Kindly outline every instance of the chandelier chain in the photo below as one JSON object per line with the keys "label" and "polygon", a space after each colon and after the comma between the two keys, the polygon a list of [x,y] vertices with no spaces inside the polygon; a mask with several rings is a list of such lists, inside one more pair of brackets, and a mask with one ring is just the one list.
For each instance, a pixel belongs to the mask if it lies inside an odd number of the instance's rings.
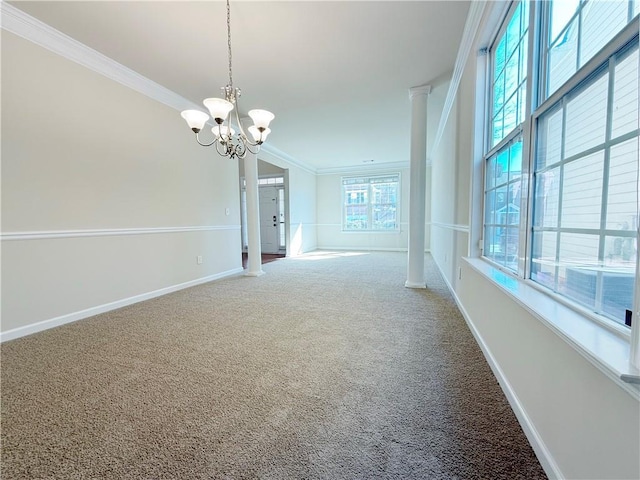
{"label": "chandelier chain", "polygon": [[230,15],[230,5],[229,0],[226,1],[227,11],[227,20],[228,42],[228,48],[229,70],[229,85],[233,88],[232,71],[232,59],[231,38]]}

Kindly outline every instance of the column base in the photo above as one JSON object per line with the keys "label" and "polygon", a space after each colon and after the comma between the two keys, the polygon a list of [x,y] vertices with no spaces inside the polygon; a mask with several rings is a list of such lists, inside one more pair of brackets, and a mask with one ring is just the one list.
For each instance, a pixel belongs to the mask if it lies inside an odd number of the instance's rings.
{"label": "column base", "polygon": [[264,271],[260,270],[261,271],[253,272],[247,272],[243,275],[250,277],[258,277],[264,275],[265,273]]}
{"label": "column base", "polygon": [[411,282],[407,280],[404,285],[406,288],[421,289],[425,289],[427,288],[426,283],[419,283]]}

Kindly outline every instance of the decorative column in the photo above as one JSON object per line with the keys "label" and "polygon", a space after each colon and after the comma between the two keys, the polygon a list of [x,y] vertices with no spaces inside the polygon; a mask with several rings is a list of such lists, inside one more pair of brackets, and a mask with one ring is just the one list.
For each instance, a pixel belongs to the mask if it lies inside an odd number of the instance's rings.
{"label": "decorative column", "polygon": [[260,225],[259,204],[257,155],[247,151],[244,161],[244,166],[246,186],[247,235],[248,239],[248,256],[246,276],[259,276],[265,273],[261,268],[261,248]]}
{"label": "decorative column", "polygon": [[407,279],[404,287],[413,288],[426,288],[424,277],[426,201],[426,160],[427,120],[427,100],[431,90],[431,85],[425,85],[410,88],[411,110],[411,137],[410,166],[409,219],[408,258]]}

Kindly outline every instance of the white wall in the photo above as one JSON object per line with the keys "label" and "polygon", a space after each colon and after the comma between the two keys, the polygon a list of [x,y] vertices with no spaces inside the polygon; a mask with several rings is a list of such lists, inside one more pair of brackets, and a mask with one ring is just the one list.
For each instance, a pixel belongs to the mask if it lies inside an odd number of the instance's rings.
{"label": "white wall", "polygon": [[[482,182],[476,183],[480,197],[471,195],[473,164],[472,141],[475,135],[474,117],[477,51],[488,45],[479,42],[473,46],[441,144],[434,155],[432,171],[432,255],[450,286],[505,390],[511,397],[511,404],[525,426],[531,442],[550,476],[572,479],[640,479],[640,406],[638,401],[598,370],[573,348],[484,276],[475,271],[462,259],[470,249],[468,238],[470,233],[477,239],[479,234],[469,230],[469,225],[478,223],[473,209],[481,208],[481,204],[472,204],[471,198],[481,198]],[[491,30],[497,26],[489,23],[486,28]]]}
{"label": "white wall", "polygon": [[[181,284],[241,270],[240,228],[237,165],[196,144],[178,112],[102,76],[3,30],[2,39],[2,333],[42,322]],[[23,239],[14,239],[18,231],[27,234]],[[203,264],[196,264],[196,256],[203,256]],[[162,227],[164,233],[153,232]],[[62,238],[50,238],[52,233]]]}
{"label": "white wall", "polygon": [[[409,169],[401,169],[378,171],[374,169],[361,170],[342,174],[335,174],[317,175],[317,186],[318,202],[317,207],[318,229],[318,247],[324,249],[407,250],[409,186]],[[400,206],[398,220],[400,227],[398,232],[342,232],[342,177],[347,176],[362,176],[379,175],[400,172]]]}

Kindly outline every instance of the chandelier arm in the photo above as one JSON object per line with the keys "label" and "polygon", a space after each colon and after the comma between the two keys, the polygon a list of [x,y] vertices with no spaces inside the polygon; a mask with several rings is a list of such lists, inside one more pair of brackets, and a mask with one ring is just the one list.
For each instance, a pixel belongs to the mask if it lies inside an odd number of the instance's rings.
{"label": "chandelier arm", "polygon": [[248,138],[243,127],[239,117],[239,105],[238,100],[236,97],[235,114],[236,120],[239,130],[239,137],[248,140]]}
{"label": "chandelier arm", "polygon": [[[246,150],[247,150],[253,154],[258,154],[260,150],[259,144],[258,143],[254,144],[251,143],[246,145]],[[256,146],[258,147],[256,151],[253,150],[249,147],[251,146]]]}
{"label": "chandelier arm", "polygon": [[220,150],[221,142],[217,142],[215,147],[216,151],[219,155],[224,157],[229,155],[229,150],[228,145],[224,145],[225,149],[225,150],[221,152]]}
{"label": "chandelier arm", "polygon": [[197,143],[202,146],[207,147],[211,146],[215,143],[217,142],[217,138],[215,139],[210,143],[202,143],[199,138],[199,134],[197,133],[195,134],[197,142]]}
{"label": "chandelier arm", "polygon": [[[239,117],[237,99],[236,102],[236,106],[235,113],[240,132],[239,136],[246,145],[259,146],[261,143],[257,141],[252,141],[250,136],[246,134],[243,127]],[[251,150],[249,150],[253,153],[258,153]]]}

